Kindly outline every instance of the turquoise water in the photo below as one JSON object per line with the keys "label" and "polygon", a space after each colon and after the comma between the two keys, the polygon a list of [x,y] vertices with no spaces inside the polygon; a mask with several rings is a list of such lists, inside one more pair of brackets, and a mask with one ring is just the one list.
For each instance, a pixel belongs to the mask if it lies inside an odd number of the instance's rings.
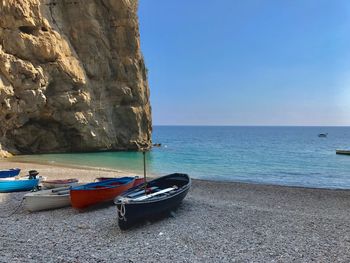
{"label": "turquoise water", "polygon": [[[155,126],[153,134],[153,142],[163,143],[161,148],[155,148],[147,154],[147,168],[149,173],[159,175],[177,172],[187,173],[194,178],[228,181],[235,181],[324,188],[350,188],[350,156],[335,155],[335,149],[350,149],[350,127],[215,127],[193,126]],[[142,174],[142,154],[133,152],[107,152],[103,153],[61,154],[38,155],[15,157],[30,161],[51,162],[66,164],[101,167],[132,171]],[[318,138],[318,133],[328,133],[328,138]]]}

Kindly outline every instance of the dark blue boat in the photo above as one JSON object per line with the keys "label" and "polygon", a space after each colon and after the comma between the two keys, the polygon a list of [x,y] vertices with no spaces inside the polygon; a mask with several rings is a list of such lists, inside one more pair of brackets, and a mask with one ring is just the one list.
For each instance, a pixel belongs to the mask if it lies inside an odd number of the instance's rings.
{"label": "dark blue boat", "polygon": [[21,170],[18,168],[14,168],[12,169],[4,170],[0,170],[0,178],[4,178],[13,177],[19,175],[19,174]]}
{"label": "dark blue boat", "polygon": [[145,190],[143,184],[132,188],[117,198],[116,197],[115,204],[117,205],[118,219],[118,224],[121,229],[126,229],[136,224],[137,223],[146,219],[156,218],[173,210],[180,204],[187,194],[191,186],[191,178],[186,174],[174,173],[148,182],[146,189],[147,194],[145,194]]}
{"label": "dark blue boat", "polygon": [[0,180],[0,192],[11,192],[28,191],[33,189],[38,186],[39,182],[39,179],[27,179],[26,177],[26,179]]}

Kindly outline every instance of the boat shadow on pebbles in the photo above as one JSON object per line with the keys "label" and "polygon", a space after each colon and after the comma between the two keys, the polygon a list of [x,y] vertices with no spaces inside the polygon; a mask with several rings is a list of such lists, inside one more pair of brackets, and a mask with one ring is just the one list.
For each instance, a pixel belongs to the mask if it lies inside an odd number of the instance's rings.
{"label": "boat shadow on pebbles", "polygon": [[79,209],[71,207],[73,213],[80,214],[84,214],[84,213],[88,214],[90,213],[94,213],[101,210],[107,209],[111,209],[115,208],[115,204],[111,201],[112,202],[106,202],[100,203],[93,205],[90,206],[82,209]]}

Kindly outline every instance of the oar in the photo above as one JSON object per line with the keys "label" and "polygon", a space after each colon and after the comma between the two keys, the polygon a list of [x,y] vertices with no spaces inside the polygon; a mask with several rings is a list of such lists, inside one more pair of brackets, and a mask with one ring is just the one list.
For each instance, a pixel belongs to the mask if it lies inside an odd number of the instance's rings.
{"label": "oar", "polygon": [[50,191],[53,193],[67,190],[70,190],[71,186],[65,186],[63,187],[55,188]]}

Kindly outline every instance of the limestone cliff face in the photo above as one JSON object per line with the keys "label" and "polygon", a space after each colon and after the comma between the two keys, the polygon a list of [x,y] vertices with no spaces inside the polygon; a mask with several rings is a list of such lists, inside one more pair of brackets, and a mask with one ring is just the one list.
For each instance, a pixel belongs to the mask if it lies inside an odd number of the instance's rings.
{"label": "limestone cliff face", "polygon": [[136,0],[0,0],[0,153],[34,153],[105,150],[126,150],[149,146],[151,142],[151,118],[148,86],[145,66],[140,47]]}

